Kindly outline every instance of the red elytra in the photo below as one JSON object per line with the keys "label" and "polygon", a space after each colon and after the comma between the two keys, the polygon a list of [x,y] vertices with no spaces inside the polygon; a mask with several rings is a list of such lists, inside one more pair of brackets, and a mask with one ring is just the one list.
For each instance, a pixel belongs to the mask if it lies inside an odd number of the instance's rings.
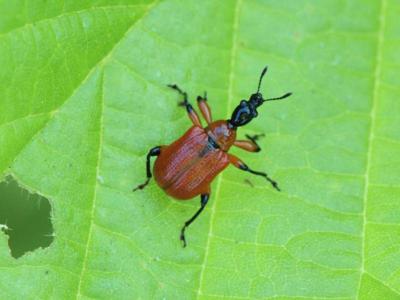
{"label": "red elytra", "polygon": [[153,147],[148,153],[146,162],[147,180],[133,190],[143,189],[149,182],[152,176],[150,161],[151,156],[157,156],[153,170],[155,179],[158,185],[169,195],[180,200],[186,200],[201,195],[201,205],[197,212],[185,223],[181,230],[180,239],[186,247],[185,230],[200,214],[207,204],[210,194],[210,185],[214,178],[230,164],[240,169],[265,178],[276,190],[280,190],[276,181],[272,180],[266,173],[252,170],[242,161],[237,156],[227,153],[232,145],[251,152],[259,152],[260,148],[256,141],[259,135],[251,137],[247,135],[248,140],[236,140],[236,132],[238,127],[245,125],[258,115],[257,108],[266,101],[279,100],[289,97],[292,93],[287,93],[280,97],[264,99],[259,91],[262,80],[267,70],[266,66],[260,75],[257,92],[251,95],[249,100],[242,100],[235,109],[229,120],[212,121],[211,111],[207,103],[207,95],[197,97],[197,102],[202,115],[207,123],[207,127],[203,128],[198,115],[188,100],[187,93],[182,91],[176,84],[167,86],[179,92],[184,98],[182,103],[185,107],[192,122],[193,126],[186,131],[184,135],[170,145]]}

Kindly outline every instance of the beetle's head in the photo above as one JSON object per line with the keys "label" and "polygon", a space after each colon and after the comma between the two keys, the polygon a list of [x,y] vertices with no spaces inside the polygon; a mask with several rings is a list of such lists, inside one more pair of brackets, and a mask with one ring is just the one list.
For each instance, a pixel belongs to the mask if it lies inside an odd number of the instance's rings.
{"label": "beetle's head", "polygon": [[258,115],[257,108],[262,105],[265,101],[279,100],[289,97],[292,93],[287,93],[283,96],[274,98],[264,99],[261,93],[259,92],[262,80],[267,71],[268,67],[265,67],[262,72],[260,76],[257,92],[250,96],[249,100],[242,100],[238,106],[237,106],[232,114],[231,119],[227,122],[234,128],[245,125]]}

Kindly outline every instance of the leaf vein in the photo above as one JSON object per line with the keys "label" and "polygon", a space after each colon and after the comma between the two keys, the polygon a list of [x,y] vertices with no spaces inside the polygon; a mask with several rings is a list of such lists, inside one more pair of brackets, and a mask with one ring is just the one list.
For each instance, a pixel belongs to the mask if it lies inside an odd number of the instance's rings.
{"label": "leaf vein", "polygon": [[377,105],[379,94],[380,81],[382,69],[381,70],[382,64],[383,48],[384,40],[385,24],[386,0],[380,1],[379,24],[379,29],[377,35],[377,40],[376,59],[374,77],[372,101],[372,105],[369,120],[370,118],[370,124],[368,140],[367,153],[365,176],[364,182],[363,205],[363,217],[362,222],[361,243],[361,255],[360,272],[357,297],[359,300],[361,290],[362,274],[366,273],[365,268],[365,260],[366,242],[365,244],[366,233],[367,215],[366,217],[368,201],[370,180],[369,175],[371,169],[372,153],[373,141],[375,137],[374,133],[375,125],[375,116],[377,109]]}
{"label": "leaf vein", "polygon": [[[239,21],[239,16],[242,0],[236,0],[234,11],[234,16],[232,28],[232,37],[230,66],[230,70],[228,88],[227,119],[229,116],[229,112],[231,108],[231,104],[233,100],[233,93],[234,71],[235,63],[237,52],[238,43],[237,42],[238,37],[237,37]],[[200,273],[199,286],[197,294],[197,299],[203,294],[202,290],[203,286],[204,276],[209,254],[210,244],[211,239],[212,235],[214,218],[216,209],[216,200],[219,199],[219,195],[221,190],[222,174],[220,174],[217,181],[216,186],[216,191],[215,196],[211,210],[209,229],[206,246],[205,248],[204,259]]]}

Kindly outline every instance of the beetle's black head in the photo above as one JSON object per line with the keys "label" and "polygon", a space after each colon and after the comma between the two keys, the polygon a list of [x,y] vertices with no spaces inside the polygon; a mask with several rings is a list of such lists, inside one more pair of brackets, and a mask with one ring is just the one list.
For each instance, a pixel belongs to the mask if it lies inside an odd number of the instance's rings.
{"label": "beetle's black head", "polygon": [[233,127],[237,127],[245,125],[258,115],[257,111],[257,107],[261,105],[266,101],[278,100],[283,99],[288,97],[293,93],[287,93],[280,97],[274,98],[264,99],[261,93],[259,92],[262,80],[267,71],[268,67],[265,67],[262,72],[260,76],[257,92],[250,96],[249,100],[242,100],[238,106],[237,106],[232,114],[231,119],[227,122]]}

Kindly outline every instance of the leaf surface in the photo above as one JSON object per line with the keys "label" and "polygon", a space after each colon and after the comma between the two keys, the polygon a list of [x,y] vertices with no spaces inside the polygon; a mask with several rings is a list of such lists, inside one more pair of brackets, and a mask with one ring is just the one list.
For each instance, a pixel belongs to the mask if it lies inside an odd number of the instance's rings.
{"label": "leaf surface", "polygon": [[[10,173],[25,187],[50,199],[53,207],[54,242],[47,249],[39,249],[16,260],[10,256],[6,236],[0,233],[0,298],[215,299],[400,299],[400,162],[399,71],[400,61],[400,4],[395,0],[369,1],[266,1],[256,0],[218,1],[126,1],[0,2],[0,170],[3,178]],[[261,133],[267,136],[260,141],[263,152],[253,154],[234,149],[234,153],[255,169],[268,172],[282,187],[282,193],[275,192],[262,178],[254,178],[230,166],[213,184],[210,204],[201,217],[187,230],[188,248],[182,249],[178,239],[180,227],[197,209],[200,200],[181,202],[168,198],[153,181],[144,191],[132,193],[132,187],[144,181],[146,153],[152,146],[170,144],[190,126],[185,111],[176,105],[180,97],[165,86],[175,82],[189,93],[191,99],[207,90],[214,119],[227,119],[239,101],[248,97],[256,88],[259,73],[266,63],[270,67],[261,90],[266,98],[292,91],[294,95],[285,101],[268,103],[259,108],[259,117],[239,131],[239,135]]]}

